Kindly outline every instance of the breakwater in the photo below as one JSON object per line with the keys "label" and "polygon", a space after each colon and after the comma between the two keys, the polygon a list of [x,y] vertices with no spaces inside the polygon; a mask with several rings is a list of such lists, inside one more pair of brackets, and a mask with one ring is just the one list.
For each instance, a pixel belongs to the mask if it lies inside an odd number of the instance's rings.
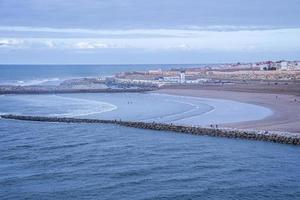
{"label": "breakwater", "polygon": [[0,86],[0,95],[7,94],[54,94],[75,93],[139,93],[152,91],[155,89],[149,88],[136,88],[129,89],[131,88],[119,89],[109,89],[111,88],[105,89],[63,89],[59,88],[43,87],[33,87],[27,86],[29,87],[13,86],[14,87],[8,86]]}
{"label": "breakwater", "polygon": [[6,119],[21,120],[28,121],[49,122],[72,123],[78,123],[101,124],[112,124],[129,127],[154,130],[161,131],[170,131],[179,133],[183,133],[197,135],[201,135],[218,137],[235,138],[264,141],[279,143],[296,145],[300,145],[300,134],[270,132],[266,131],[258,131],[242,130],[228,129],[214,128],[198,127],[177,125],[152,122],[153,123],[145,122],[132,121],[110,120],[92,119],[74,118],[52,117],[33,116],[15,115],[0,115],[1,118]]}

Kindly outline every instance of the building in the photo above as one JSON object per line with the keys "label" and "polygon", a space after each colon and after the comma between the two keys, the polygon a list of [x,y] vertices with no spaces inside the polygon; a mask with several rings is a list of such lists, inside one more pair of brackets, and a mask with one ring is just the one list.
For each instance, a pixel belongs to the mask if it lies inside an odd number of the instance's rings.
{"label": "building", "polygon": [[185,71],[181,71],[180,74],[180,83],[182,84],[186,82],[185,73]]}
{"label": "building", "polygon": [[149,70],[148,72],[149,74],[160,75],[162,74],[162,69],[158,69],[156,70]]}
{"label": "building", "polygon": [[180,82],[180,77],[176,76],[171,76],[167,77],[163,77],[163,79],[165,82],[178,83]]}
{"label": "building", "polygon": [[280,66],[280,70],[288,70],[288,63],[285,61],[281,61]]}

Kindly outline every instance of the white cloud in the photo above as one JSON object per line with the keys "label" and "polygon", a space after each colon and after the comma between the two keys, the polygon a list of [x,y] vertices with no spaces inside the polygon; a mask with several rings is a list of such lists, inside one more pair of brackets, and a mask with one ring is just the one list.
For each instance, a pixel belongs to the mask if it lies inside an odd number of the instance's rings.
{"label": "white cloud", "polygon": [[5,38],[1,39],[0,37],[0,48],[1,46],[4,47],[18,47],[22,45],[24,43],[23,40],[19,39],[9,39]]}
{"label": "white cloud", "polygon": [[[0,45],[4,47],[17,48],[23,47],[30,48],[68,49],[70,50],[75,49],[87,50],[112,49],[120,48],[127,49],[164,50],[182,50],[186,51],[193,50],[206,50],[229,51],[269,51],[300,50],[300,29],[278,29],[258,30],[253,28],[252,30],[231,30],[223,31],[192,29],[156,29],[134,30],[94,30],[101,34],[96,37],[83,37],[82,32],[92,30],[78,29],[74,29],[26,28],[14,28],[18,31],[59,31],[75,31],[79,32],[71,37],[66,38],[58,37],[24,37],[0,38]],[[0,33],[3,28],[0,27]]]}
{"label": "white cloud", "polygon": [[89,43],[85,42],[79,42],[75,44],[74,45],[75,48],[84,49],[94,49],[95,47],[95,46]]}
{"label": "white cloud", "polygon": [[104,43],[96,42],[78,42],[73,45],[74,48],[83,49],[101,49],[110,48],[114,48],[113,45],[108,44]]}
{"label": "white cloud", "polygon": [[[58,37],[62,35],[70,36],[75,37],[105,37],[109,38],[122,37],[200,37],[204,34],[208,32],[226,32],[249,31],[266,31],[283,30],[277,28],[262,26],[261,27],[257,26],[220,26],[216,25],[214,26],[186,26],[176,29],[92,29],[70,28],[62,28],[40,27],[6,26],[0,26],[0,35],[2,31],[4,34],[11,33],[18,33],[26,35],[30,35],[33,37],[45,37],[45,34],[52,37]],[[286,28],[285,30],[295,30],[292,28]]]}
{"label": "white cloud", "polygon": [[47,40],[44,42],[47,47],[51,48],[55,48],[56,46],[55,42],[51,40]]}

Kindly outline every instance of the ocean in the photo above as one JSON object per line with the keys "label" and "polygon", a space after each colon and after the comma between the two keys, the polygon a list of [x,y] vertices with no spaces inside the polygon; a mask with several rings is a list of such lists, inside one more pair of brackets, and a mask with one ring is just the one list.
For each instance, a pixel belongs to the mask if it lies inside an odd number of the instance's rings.
{"label": "ocean", "polygon": [[[189,135],[121,127],[113,125],[71,124],[29,122],[0,119],[0,199],[135,199],[139,200],[154,199],[294,199],[300,199],[300,147],[265,142]],[[6,113],[49,116],[57,116],[150,121],[207,126],[212,123],[217,124],[262,119],[272,114],[271,110],[260,106],[225,100],[173,96],[153,93],[137,94],[70,94],[48,95],[0,95],[0,114]],[[31,83],[46,84],[66,79],[86,76],[109,75],[123,71],[141,71],[147,69],[156,69],[158,66],[123,65],[125,66],[0,66],[0,83],[26,84]],[[173,66],[159,66],[159,68],[169,68]]]}
{"label": "ocean", "polygon": [[133,71],[144,71],[154,69],[170,69],[175,68],[196,67],[203,66],[203,64],[195,65],[190,64],[182,65],[177,64],[173,65],[167,65],[153,64],[151,65],[0,65],[0,84],[26,85],[37,84],[55,84],[59,83],[64,80],[68,79],[85,77],[108,76],[113,75],[120,72]]}

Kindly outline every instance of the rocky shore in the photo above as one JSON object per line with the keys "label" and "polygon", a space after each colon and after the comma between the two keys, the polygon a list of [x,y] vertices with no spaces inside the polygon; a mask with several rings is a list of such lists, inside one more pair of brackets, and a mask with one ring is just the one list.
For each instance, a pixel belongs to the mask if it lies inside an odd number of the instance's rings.
{"label": "rocky shore", "polygon": [[54,86],[4,86],[0,86],[0,95],[7,94],[53,94],[74,93],[123,93],[121,92],[128,93],[135,93],[153,91],[153,89],[149,88],[117,88],[111,89],[113,88],[100,89],[94,88],[90,89],[84,88],[66,88]]}
{"label": "rocky shore", "polygon": [[113,124],[122,126],[161,131],[170,131],[180,133],[190,134],[195,135],[201,135],[218,137],[235,138],[264,141],[286,144],[300,145],[300,135],[298,134],[287,133],[279,132],[257,131],[230,129],[211,128],[201,127],[183,126],[171,124],[140,122],[131,121],[109,120],[92,119],[72,118],[46,117],[36,116],[9,115],[1,115],[0,117],[4,119],[23,120],[28,121],[49,122],[72,123],[82,123],[105,124]]}

